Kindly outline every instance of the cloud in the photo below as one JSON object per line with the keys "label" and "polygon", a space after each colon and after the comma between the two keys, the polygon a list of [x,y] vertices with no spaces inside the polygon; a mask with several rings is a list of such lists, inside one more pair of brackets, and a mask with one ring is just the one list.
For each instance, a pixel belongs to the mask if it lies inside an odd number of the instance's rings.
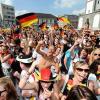
{"label": "cloud", "polygon": [[71,13],[77,15],[84,13],[85,13],[85,8],[84,8],[80,10],[75,10]]}
{"label": "cloud", "polygon": [[69,7],[69,8],[76,4],[78,4],[76,3],[80,0],[55,0],[54,3],[55,8],[65,8]]}
{"label": "cloud", "polygon": [[15,12],[15,16],[18,16],[29,12],[30,11],[24,10],[16,10]]}
{"label": "cloud", "polygon": [[0,0],[1,3],[8,5],[13,5],[13,1],[15,0]]}

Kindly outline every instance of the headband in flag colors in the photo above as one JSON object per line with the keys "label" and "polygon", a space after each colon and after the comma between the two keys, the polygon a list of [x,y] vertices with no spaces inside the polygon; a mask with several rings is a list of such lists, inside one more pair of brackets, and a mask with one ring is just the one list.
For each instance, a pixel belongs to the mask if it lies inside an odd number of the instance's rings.
{"label": "headband in flag colors", "polygon": [[38,17],[33,13],[28,13],[17,17],[18,20],[22,27],[26,27],[38,22]]}

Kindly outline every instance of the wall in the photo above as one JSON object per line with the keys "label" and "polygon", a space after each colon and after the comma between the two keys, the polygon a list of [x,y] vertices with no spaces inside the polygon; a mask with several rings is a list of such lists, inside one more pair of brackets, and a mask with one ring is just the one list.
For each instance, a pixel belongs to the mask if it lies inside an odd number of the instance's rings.
{"label": "wall", "polygon": [[[94,29],[94,30],[100,30],[100,11],[94,13],[91,13],[91,14],[80,15],[79,20],[80,18],[82,19],[83,18],[83,22],[79,22],[79,23],[82,23],[82,27],[81,27],[78,25],[79,30],[80,28],[83,28],[85,26],[86,20],[89,19],[89,23],[90,23],[90,28]],[[94,17],[96,16],[95,20],[94,20]],[[95,27],[92,27],[95,26]],[[94,24],[96,24],[94,25]],[[99,16],[99,17],[98,16]],[[99,19],[98,18],[99,18]]]}

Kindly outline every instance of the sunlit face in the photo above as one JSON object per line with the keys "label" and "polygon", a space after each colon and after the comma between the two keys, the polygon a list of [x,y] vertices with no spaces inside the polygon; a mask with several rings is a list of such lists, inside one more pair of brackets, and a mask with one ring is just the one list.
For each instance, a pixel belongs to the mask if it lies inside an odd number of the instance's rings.
{"label": "sunlit face", "polygon": [[80,54],[80,57],[84,59],[85,58],[87,57],[87,52],[83,49]]}
{"label": "sunlit face", "polygon": [[56,38],[54,42],[55,45],[59,44],[59,40]]}
{"label": "sunlit face", "polygon": [[44,39],[47,39],[49,37],[46,35],[44,35]]}
{"label": "sunlit face", "polygon": [[56,56],[59,55],[59,54],[61,50],[61,48],[57,48],[55,54],[52,56]]}
{"label": "sunlit face", "polygon": [[6,100],[7,94],[7,92],[3,85],[0,85],[0,100]]}
{"label": "sunlit face", "polygon": [[60,53],[61,49],[62,48],[57,48],[56,52],[59,53]]}
{"label": "sunlit face", "polygon": [[54,54],[55,50],[54,46],[50,46],[48,50],[48,51],[47,55],[50,56],[52,56]]}
{"label": "sunlit face", "polygon": [[22,41],[21,40],[20,47],[24,48],[25,47],[25,43],[26,42]]}
{"label": "sunlit face", "polygon": [[41,45],[41,49],[44,49],[45,47],[45,43]]}
{"label": "sunlit face", "polygon": [[4,54],[7,50],[8,49],[4,46],[2,46],[2,51]]}
{"label": "sunlit face", "polygon": [[45,82],[41,81],[41,85],[43,89],[44,90],[49,88],[51,84],[51,82]]}
{"label": "sunlit face", "polygon": [[81,82],[85,79],[86,79],[89,72],[89,68],[87,64],[80,66],[76,66],[74,70],[74,75],[77,79],[77,80]]}
{"label": "sunlit face", "polygon": [[20,66],[23,71],[26,67],[25,66],[22,62],[21,62],[20,61]]}
{"label": "sunlit face", "polygon": [[91,45],[91,41],[87,41],[86,44],[87,47],[90,47]]}
{"label": "sunlit face", "polygon": [[96,49],[93,54],[94,60],[98,59],[99,57],[100,59],[100,49]]}

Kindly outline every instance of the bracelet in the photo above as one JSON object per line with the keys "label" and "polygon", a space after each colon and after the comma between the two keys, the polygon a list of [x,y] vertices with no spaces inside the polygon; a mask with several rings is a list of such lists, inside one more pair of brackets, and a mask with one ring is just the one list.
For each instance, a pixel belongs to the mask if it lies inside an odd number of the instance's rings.
{"label": "bracelet", "polygon": [[31,75],[32,74],[27,71],[27,75]]}

